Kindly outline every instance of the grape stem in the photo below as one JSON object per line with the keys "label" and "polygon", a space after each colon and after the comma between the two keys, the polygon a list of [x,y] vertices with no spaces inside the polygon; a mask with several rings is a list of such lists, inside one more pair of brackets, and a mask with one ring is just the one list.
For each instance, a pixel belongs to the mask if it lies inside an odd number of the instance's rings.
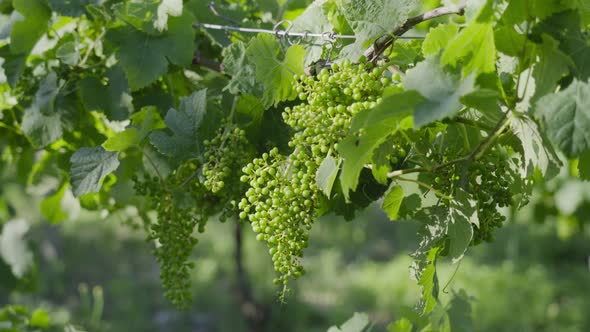
{"label": "grape stem", "polygon": [[364,52],[364,54],[367,60],[372,62],[376,61],[379,57],[387,48],[393,44],[395,40],[419,23],[443,16],[454,14],[462,15],[466,6],[466,1],[462,1],[452,6],[442,6],[410,18],[400,27],[388,34],[379,38],[375,43]]}
{"label": "grape stem", "polygon": [[[401,175],[414,173],[427,172],[434,172],[459,163],[475,161],[481,157],[494,142],[506,129],[510,124],[513,116],[511,111],[507,111],[498,123],[485,139],[481,141],[479,145],[471,152],[467,155],[429,168],[425,167],[420,167],[397,170],[387,173],[387,178],[400,179]],[[372,165],[365,165],[365,168],[372,169]]]}
{"label": "grape stem", "polygon": [[440,198],[451,201],[452,199],[453,201],[453,197],[451,196],[446,195],[438,190],[427,184],[421,181],[413,179],[405,178],[398,176],[396,179],[400,181],[410,182],[415,183],[431,191],[437,196]]}

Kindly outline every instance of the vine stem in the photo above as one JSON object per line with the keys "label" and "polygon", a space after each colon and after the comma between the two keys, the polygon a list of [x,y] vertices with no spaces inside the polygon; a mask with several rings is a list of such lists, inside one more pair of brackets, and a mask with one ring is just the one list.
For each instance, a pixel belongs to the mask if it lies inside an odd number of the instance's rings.
{"label": "vine stem", "polygon": [[[387,173],[387,178],[398,179],[403,175],[407,174],[425,172],[434,172],[459,163],[466,162],[470,162],[479,159],[510,124],[513,116],[512,111],[508,110],[494,128],[482,142],[471,152],[467,155],[430,168],[424,167],[420,167],[397,170]],[[372,165],[365,165],[365,168],[373,169]]]}
{"label": "vine stem", "polygon": [[405,178],[398,176],[396,179],[400,181],[410,182],[415,183],[431,191],[437,196],[443,199],[449,200],[450,201],[454,199],[452,196],[449,196],[437,190],[431,186],[419,180]]}
{"label": "vine stem", "polygon": [[373,62],[390,46],[391,46],[396,39],[418,24],[428,20],[434,19],[443,16],[454,14],[462,15],[466,6],[466,1],[461,1],[453,6],[442,6],[410,18],[400,27],[391,33],[381,37],[370,47],[364,52],[366,59]]}

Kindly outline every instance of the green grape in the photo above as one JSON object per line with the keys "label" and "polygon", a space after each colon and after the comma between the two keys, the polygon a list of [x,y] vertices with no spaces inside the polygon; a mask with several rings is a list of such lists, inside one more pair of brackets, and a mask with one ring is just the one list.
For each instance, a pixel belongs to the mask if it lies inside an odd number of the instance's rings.
{"label": "green grape", "polygon": [[371,64],[362,64],[354,67],[350,62],[345,61],[332,66],[332,72],[324,68],[317,77],[299,77],[299,82],[295,89],[299,92],[299,99],[303,102],[291,108],[285,108],[283,115],[284,122],[293,129],[294,133],[289,142],[292,152],[287,156],[281,155],[276,148],[254,160],[243,169],[244,174],[240,179],[249,185],[246,195],[239,203],[240,217],[249,220],[258,240],[266,242],[275,268],[280,275],[275,281],[283,284],[285,290],[290,279],[300,277],[304,272],[301,262],[304,248],[306,248],[321,193],[317,187],[315,180],[318,168],[325,157],[335,153],[338,142],[344,138],[349,131],[352,117],[360,111],[376,106],[381,100],[384,87],[383,83],[389,84],[389,81],[382,81],[383,69],[378,67],[369,71]]}

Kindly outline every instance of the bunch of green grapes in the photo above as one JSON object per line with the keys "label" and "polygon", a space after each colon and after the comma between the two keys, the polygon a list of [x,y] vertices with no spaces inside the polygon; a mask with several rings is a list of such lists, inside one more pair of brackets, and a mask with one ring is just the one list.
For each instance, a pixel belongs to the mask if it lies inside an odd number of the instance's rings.
{"label": "bunch of green grapes", "polygon": [[316,184],[316,173],[324,158],[336,152],[338,142],[344,138],[349,130],[352,117],[362,110],[374,107],[380,102],[384,87],[390,84],[391,80],[383,76],[383,68],[373,68],[370,63],[353,66],[349,61],[332,65],[331,71],[324,68],[317,77],[300,76],[296,88],[303,103],[291,108],[287,107],[283,113],[284,122],[293,129],[294,133],[289,143],[293,151],[287,156],[281,155],[276,148],[256,159],[243,168],[244,175],[240,179],[249,185],[246,195],[239,203],[240,217],[250,221],[258,240],[266,242],[276,270],[281,274],[275,281],[287,287],[290,279],[298,277],[304,272],[300,262],[309,237],[309,233],[316,215],[315,211],[321,194]]}
{"label": "bunch of green grapes", "polygon": [[[253,153],[246,135],[245,131],[232,122],[228,119],[224,119],[216,134],[212,139],[204,141],[204,163],[202,169],[203,183],[212,193],[217,194],[225,187],[228,181],[233,185],[232,180],[239,180],[239,170],[251,160]],[[228,190],[235,191],[231,186]],[[238,183],[240,181],[233,181]]]}
{"label": "bunch of green grapes", "polygon": [[518,176],[511,166],[509,153],[505,147],[497,145],[492,148],[477,160],[469,163],[465,169],[461,168],[458,164],[438,170],[435,179],[435,188],[448,195],[453,196],[456,188],[463,188],[468,192],[477,205],[477,214],[479,221],[479,226],[473,226],[474,230],[472,244],[476,245],[484,241],[492,241],[494,230],[501,227],[506,218],[499,210],[513,205],[511,185],[518,181]]}

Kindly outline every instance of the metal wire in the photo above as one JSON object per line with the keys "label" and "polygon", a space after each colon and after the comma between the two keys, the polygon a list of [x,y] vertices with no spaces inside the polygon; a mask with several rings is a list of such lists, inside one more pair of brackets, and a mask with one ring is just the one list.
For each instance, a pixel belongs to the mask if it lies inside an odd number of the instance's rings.
{"label": "metal wire", "polygon": [[[276,24],[273,30],[257,28],[239,27],[205,23],[194,23],[193,28],[201,28],[213,30],[234,31],[250,33],[261,33],[272,34],[279,38],[299,37],[302,39],[312,38],[321,39],[328,41],[334,41],[338,39],[356,39],[356,36],[352,35],[343,35],[332,32],[315,33],[307,32],[291,32],[292,22],[287,20],[283,20]],[[397,36],[396,39],[424,39],[424,37],[416,36]],[[288,27],[284,30],[279,30],[278,27],[285,23],[289,23]]]}

